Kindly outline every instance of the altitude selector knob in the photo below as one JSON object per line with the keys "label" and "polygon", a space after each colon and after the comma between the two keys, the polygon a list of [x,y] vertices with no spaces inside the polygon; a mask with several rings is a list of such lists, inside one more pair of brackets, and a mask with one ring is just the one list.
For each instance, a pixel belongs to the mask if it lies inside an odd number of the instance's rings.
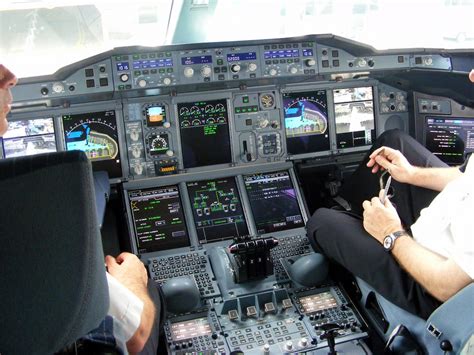
{"label": "altitude selector knob", "polygon": [[189,78],[193,77],[194,73],[194,69],[190,67],[185,67],[183,72],[185,77]]}
{"label": "altitude selector knob", "polygon": [[201,76],[205,77],[209,77],[211,75],[211,71],[212,72],[210,67],[206,65],[201,68]]}
{"label": "altitude selector knob", "polygon": [[240,72],[241,68],[240,64],[232,64],[230,68],[230,69],[233,73],[237,73]]}

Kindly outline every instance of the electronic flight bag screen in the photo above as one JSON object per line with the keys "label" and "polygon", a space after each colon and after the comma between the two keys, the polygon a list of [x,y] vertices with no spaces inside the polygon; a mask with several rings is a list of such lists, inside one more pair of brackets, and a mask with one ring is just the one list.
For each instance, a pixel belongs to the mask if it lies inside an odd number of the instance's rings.
{"label": "electronic flight bag screen", "polygon": [[256,174],[244,176],[244,181],[252,212],[257,229],[257,233],[262,234],[286,230],[300,227],[304,227],[304,221],[298,203],[296,193],[287,170],[278,172],[262,174]]}
{"label": "electronic flight bag screen", "polygon": [[227,163],[231,163],[231,154],[227,104],[226,99],[222,99],[187,103],[181,103],[177,105],[180,129],[182,151],[184,168],[190,168]]}
{"label": "electronic flight bag screen", "polygon": [[156,188],[135,190],[128,192],[138,252],[141,254],[183,247],[190,245],[178,188],[177,186],[168,186]]}
{"label": "electronic flight bag screen", "polygon": [[284,118],[286,131],[286,138],[288,153],[295,155],[330,150],[330,144],[328,120],[327,107],[327,97],[325,89],[316,91],[283,93]]}
{"label": "electronic flight bag screen", "polygon": [[446,163],[452,165],[459,165],[464,162],[466,154],[474,152],[474,118],[452,117],[426,117],[425,128],[425,147]]}
{"label": "electronic flight bag screen", "polygon": [[114,109],[100,112],[73,114],[62,116],[62,120],[65,138],[66,150],[80,150],[84,152],[92,163],[93,169],[97,171],[104,170],[108,172],[110,178],[122,177],[122,172],[119,147],[118,135],[116,117]]}
{"label": "electronic flight bag screen", "polygon": [[373,91],[372,87],[358,87],[356,88],[336,89],[333,91],[334,97],[334,103],[336,130],[336,138],[337,148],[341,149],[371,145],[375,138],[375,120],[373,102]]}
{"label": "electronic flight bag screen", "polygon": [[230,239],[248,234],[248,230],[243,211],[237,187],[233,177],[223,179],[192,182],[187,183],[188,192],[192,207],[195,225],[200,243],[207,243],[219,240]]}

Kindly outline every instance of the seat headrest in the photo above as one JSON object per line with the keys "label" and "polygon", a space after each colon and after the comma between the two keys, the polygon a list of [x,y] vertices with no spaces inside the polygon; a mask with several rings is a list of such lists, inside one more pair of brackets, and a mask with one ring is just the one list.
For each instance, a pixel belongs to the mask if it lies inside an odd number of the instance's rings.
{"label": "seat headrest", "polygon": [[100,232],[97,221],[91,165],[84,153],[72,151],[9,159],[0,162],[0,261],[2,268],[0,275],[0,313],[2,320],[2,329],[0,333],[0,354],[41,354],[52,353],[68,345],[99,325],[107,313],[109,300]]}

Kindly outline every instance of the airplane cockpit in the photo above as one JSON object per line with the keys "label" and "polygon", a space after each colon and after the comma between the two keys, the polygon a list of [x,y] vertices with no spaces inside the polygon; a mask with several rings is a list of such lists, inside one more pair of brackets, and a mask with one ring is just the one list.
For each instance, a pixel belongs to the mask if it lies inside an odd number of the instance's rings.
{"label": "airplane cockpit", "polygon": [[[408,134],[449,166],[462,165],[474,148],[474,85],[467,76],[474,67],[472,1],[417,1],[394,5],[388,1],[239,1],[198,0],[79,1],[8,2],[0,4],[0,61],[18,75],[19,83],[12,89],[13,103],[8,119],[9,129],[1,139],[0,160],[79,150],[85,153],[94,171],[97,211],[104,254],[134,253],[144,263],[151,281],[162,290],[166,304],[158,354],[379,354],[389,350],[395,353],[471,353],[474,346],[474,317],[456,318],[460,311],[472,315],[472,283],[468,297],[434,319],[423,320],[391,306],[375,291],[313,250],[305,224],[320,206],[348,211],[338,192],[382,133],[396,129]],[[400,324],[411,333],[416,345],[393,341],[401,332]]]}

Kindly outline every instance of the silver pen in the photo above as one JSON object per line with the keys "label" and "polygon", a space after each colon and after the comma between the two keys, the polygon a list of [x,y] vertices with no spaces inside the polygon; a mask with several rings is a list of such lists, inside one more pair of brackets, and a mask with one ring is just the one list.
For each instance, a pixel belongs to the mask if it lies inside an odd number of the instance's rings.
{"label": "silver pen", "polygon": [[383,195],[381,199],[381,203],[384,205],[387,198],[388,193],[390,186],[392,178],[390,175],[389,178],[387,180],[384,190]]}

